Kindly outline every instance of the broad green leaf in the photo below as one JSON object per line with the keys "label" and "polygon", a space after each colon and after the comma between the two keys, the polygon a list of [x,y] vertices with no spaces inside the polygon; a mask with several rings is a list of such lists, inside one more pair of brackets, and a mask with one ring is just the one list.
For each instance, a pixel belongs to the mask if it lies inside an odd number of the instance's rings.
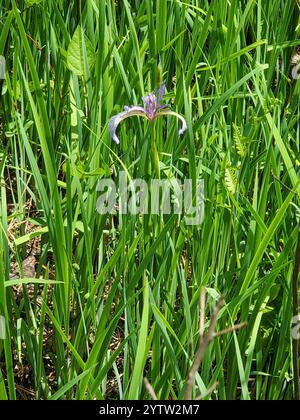
{"label": "broad green leaf", "polygon": [[90,41],[87,37],[83,32],[80,26],[78,26],[69,45],[67,52],[67,64],[69,69],[78,76],[86,76],[87,72],[86,65],[90,71],[95,63],[95,52],[92,45]]}

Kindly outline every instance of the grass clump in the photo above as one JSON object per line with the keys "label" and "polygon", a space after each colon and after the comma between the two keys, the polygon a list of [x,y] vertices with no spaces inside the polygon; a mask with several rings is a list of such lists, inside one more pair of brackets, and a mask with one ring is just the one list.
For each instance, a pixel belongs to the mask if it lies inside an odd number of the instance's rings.
{"label": "grass clump", "polygon": [[[0,11],[0,53],[6,60],[5,80],[1,78],[0,115],[0,313],[6,336],[0,340],[0,399],[144,399],[156,396],[161,399],[205,398],[219,400],[290,400],[297,397],[299,354],[291,333],[298,307],[297,290],[299,271],[295,262],[299,217],[299,82],[293,70],[299,42],[299,4],[295,0],[169,1],[165,0],[35,1],[2,0]],[[182,216],[110,215],[100,215],[96,210],[98,180],[107,178],[118,182],[121,170],[133,179],[143,177],[148,182],[152,174],[149,144],[155,138],[156,173],[163,179],[202,179],[205,187],[205,217],[201,226],[188,226]],[[120,146],[112,142],[108,127],[109,120],[126,106],[141,103],[141,97],[157,89],[160,80],[166,80],[166,101],[187,120],[188,131],[180,138],[176,118],[157,119],[154,134],[147,120],[130,119],[120,126]],[[207,345],[197,364],[197,355],[206,336]]]}

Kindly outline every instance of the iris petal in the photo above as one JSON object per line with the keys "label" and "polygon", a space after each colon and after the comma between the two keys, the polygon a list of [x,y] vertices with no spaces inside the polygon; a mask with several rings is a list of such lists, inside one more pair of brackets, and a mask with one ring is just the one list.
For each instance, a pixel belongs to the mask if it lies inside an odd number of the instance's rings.
{"label": "iris petal", "polygon": [[133,116],[138,116],[147,117],[146,114],[146,110],[143,108],[138,106],[134,106],[132,107],[125,107],[125,111],[116,115],[112,117],[109,123],[109,129],[111,136],[113,140],[116,144],[120,144],[120,141],[116,133],[118,127],[121,122],[126,119]]}
{"label": "iris petal", "polygon": [[157,116],[174,116],[178,118],[182,123],[182,127],[179,131],[179,136],[181,136],[186,132],[188,128],[187,123],[184,117],[181,115],[173,111],[169,110],[167,111],[162,111],[157,114]]}
{"label": "iris petal", "polygon": [[168,109],[171,105],[161,105],[165,92],[166,86],[163,82],[156,94],[152,93],[142,98],[143,99],[144,107],[138,106],[125,106],[124,111],[112,117],[109,123],[109,128],[112,139],[118,144],[120,144],[120,141],[116,133],[119,125],[124,119],[134,116],[141,116],[147,119],[151,122],[155,120],[157,117],[164,116],[174,116],[179,119],[182,123],[182,127],[179,131],[179,136],[181,136],[188,130],[187,124],[185,118],[181,115]]}
{"label": "iris petal", "polygon": [[158,104],[162,104],[161,103],[165,94],[166,86],[165,82],[164,81],[158,90],[157,95],[157,100]]}

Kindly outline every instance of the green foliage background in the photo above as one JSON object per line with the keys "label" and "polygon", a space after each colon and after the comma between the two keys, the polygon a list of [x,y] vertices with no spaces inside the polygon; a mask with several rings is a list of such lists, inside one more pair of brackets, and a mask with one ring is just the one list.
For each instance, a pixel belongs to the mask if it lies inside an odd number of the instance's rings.
{"label": "green foliage background", "polygon": [[[199,344],[199,300],[202,287],[207,289],[207,321],[219,296],[224,295],[226,305],[219,314],[218,331],[246,321],[247,327],[214,340],[196,377],[193,396],[204,395],[218,381],[218,387],[208,399],[249,399],[272,400],[293,398],[291,342],[292,300],[292,279],[299,213],[299,82],[291,78],[291,59],[299,42],[299,8],[295,0],[154,0],[20,1],[2,0],[0,7],[0,53],[6,57],[7,69],[0,99],[0,166],[1,188],[0,219],[0,313],[6,320],[7,339],[0,341],[0,398],[73,399],[148,399],[142,380],[146,376],[160,399],[183,399],[186,379]],[[126,169],[132,177],[138,176],[148,163],[149,123],[136,119],[125,121],[120,130],[121,146],[113,145],[107,128],[110,117],[123,109],[124,105],[139,104],[144,94],[157,88],[157,54],[161,55],[163,73],[167,88],[167,101],[188,120],[189,132],[179,139],[176,119],[160,119],[155,129],[163,178],[203,178],[205,185],[205,221],[200,227],[187,227],[183,218],[173,216],[149,223],[136,216],[100,216],[96,211],[98,178],[108,176],[118,181],[118,171]],[[34,226],[43,241],[36,276],[42,286],[35,282],[33,299],[29,295],[25,279],[20,300],[16,298],[16,282],[9,281],[11,260],[21,265],[26,253],[26,244],[31,238],[24,221]]]}

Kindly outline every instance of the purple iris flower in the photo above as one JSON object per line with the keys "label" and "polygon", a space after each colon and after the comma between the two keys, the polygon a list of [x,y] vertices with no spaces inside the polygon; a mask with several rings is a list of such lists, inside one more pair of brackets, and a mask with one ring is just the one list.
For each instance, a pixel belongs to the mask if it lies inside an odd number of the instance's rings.
{"label": "purple iris flower", "polygon": [[151,93],[147,96],[143,98],[144,107],[138,106],[125,107],[123,112],[112,117],[109,123],[109,128],[112,139],[118,144],[120,144],[120,141],[116,134],[117,129],[120,123],[127,118],[134,116],[139,116],[143,117],[147,119],[151,122],[157,118],[161,116],[174,116],[181,120],[182,124],[182,127],[179,132],[179,136],[183,135],[187,129],[187,125],[186,121],[183,116],[177,113],[170,110],[168,105],[162,105],[162,101],[165,93],[165,83],[163,83],[156,93]]}

